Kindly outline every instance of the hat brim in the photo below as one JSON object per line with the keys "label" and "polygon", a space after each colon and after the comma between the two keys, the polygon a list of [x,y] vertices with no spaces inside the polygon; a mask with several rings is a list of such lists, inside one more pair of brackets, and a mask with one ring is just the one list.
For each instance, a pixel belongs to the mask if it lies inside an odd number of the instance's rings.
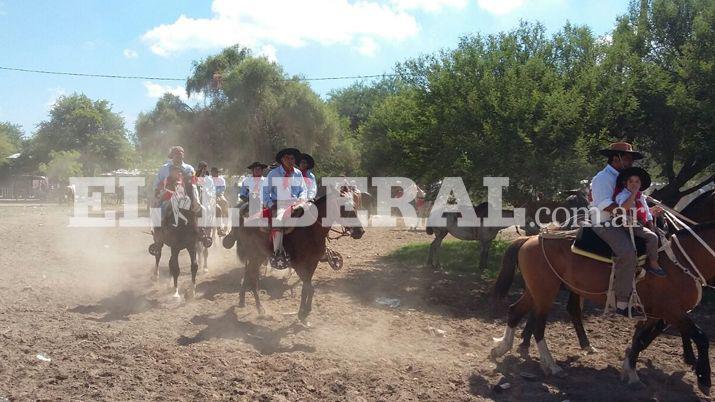
{"label": "hat brim", "polygon": [[259,167],[263,169],[267,168],[268,166],[268,165],[261,163],[254,163],[246,167],[248,169],[253,169]]}
{"label": "hat brim", "polygon": [[308,168],[306,169],[310,170],[313,169],[315,164],[314,160],[312,156],[308,154],[302,154],[298,162],[299,163],[304,160],[307,161],[308,165]]}
{"label": "hat brim", "polygon": [[278,152],[276,156],[275,161],[280,164],[283,157],[283,156],[288,155],[290,154],[294,156],[296,160],[300,159],[301,153],[298,149],[294,148],[287,148]]}
{"label": "hat brim", "polygon": [[644,158],[644,155],[642,153],[635,151],[620,151],[609,149],[603,149],[598,152],[605,157],[609,157],[613,155],[624,154],[630,154],[632,155],[634,160],[639,160]]}

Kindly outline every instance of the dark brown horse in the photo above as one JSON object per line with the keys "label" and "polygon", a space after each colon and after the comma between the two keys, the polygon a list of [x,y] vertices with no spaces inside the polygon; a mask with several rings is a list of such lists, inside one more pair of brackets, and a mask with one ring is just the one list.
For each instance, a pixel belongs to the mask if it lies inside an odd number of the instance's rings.
{"label": "dark brown horse", "polygon": [[[497,357],[507,353],[512,347],[515,329],[525,314],[533,310],[535,314],[534,333],[541,359],[542,366],[547,373],[557,374],[562,371],[552,358],[544,339],[546,317],[562,284],[566,285],[570,290],[601,305],[605,303],[610,271],[609,265],[570,252],[571,240],[546,239],[533,236],[516,239],[514,246],[518,248],[518,264],[527,287],[519,300],[510,307],[505,335],[492,351],[492,356]],[[691,272],[686,272],[661,253],[660,264],[668,272],[666,279],[648,275],[637,286],[638,293],[644,305],[649,320],[637,324],[632,343],[623,365],[623,375],[631,384],[640,382],[635,367],[638,356],[664,329],[667,323],[695,342],[698,352],[695,368],[699,387],[707,393],[711,387],[708,337],[691,319],[686,313],[698,304],[702,292],[695,273],[699,272],[708,283],[715,278],[715,256],[688,231],[682,230],[672,235],[670,239],[679,240],[685,253],[676,250],[676,256],[680,265],[687,267]],[[691,229],[711,248],[715,242],[715,222],[696,226]],[[502,272],[495,286],[495,293],[503,296],[509,289],[515,266],[501,268],[513,272]]]}
{"label": "dark brown horse", "polygon": [[707,222],[715,220],[715,189],[705,192],[690,202],[681,212],[681,214],[696,222]]}
{"label": "dark brown horse", "polygon": [[[283,245],[286,251],[291,257],[292,267],[303,283],[298,318],[305,323],[311,311],[314,292],[312,278],[320,259],[324,256],[326,249],[326,239],[334,222],[325,222],[326,226],[320,223],[327,217],[328,197],[324,195],[313,202],[316,208],[318,217],[314,223],[305,227],[296,227],[291,232],[284,235]],[[233,228],[237,238],[237,253],[240,259],[245,265],[245,272],[240,291],[239,307],[245,307],[245,293],[248,286],[253,295],[259,314],[266,314],[260,302],[258,290],[260,271],[261,266],[273,252],[268,233],[256,227],[245,227],[243,216],[240,221],[240,226]],[[359,205],[361,194],[351,189],[343,187],[341,191],[344,197],[352,200],[352,205]],[[361,238],[364,233],[362,226],[345,227],[345,234],[357,239]],[[340,215],[347,218],[356,218],[356,212],[346,210]]]}

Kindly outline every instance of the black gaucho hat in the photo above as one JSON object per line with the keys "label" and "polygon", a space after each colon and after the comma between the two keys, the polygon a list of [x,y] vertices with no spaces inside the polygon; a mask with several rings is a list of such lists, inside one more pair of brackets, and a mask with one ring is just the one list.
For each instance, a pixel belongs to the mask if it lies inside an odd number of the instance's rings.
{"label": "black gaucho hat", "polygon": [[284,156],[290,154],[294,155],[294,156],[297,162],[301,158],[301,153],[298,149],[294,148],[287,148],[280,150],[276,155],[276,159],[275,157],[276,162],[280,164],[283,157]]}
{"label": "black gaucho hat", "polygon": [[617,183],[622,184],[629,178],[632,176],[639,176],[641,182],[641,186],[640,191],[644,191],[650,187],[651,183],[651,178],[649,174],[643,169],[639,167],[632,167],[624,170],[620,172],[617,178]]}
{"label": "black gaucho hat", "polygon": [[263,169],[264,169],[269,166],[265,164],[257,161],[254,162],[246,167],[246,169],[252,170],[253,169],[259,167]]}
{"label": "black gaucho hat", "polygon": [[305,160],[307,162],[308,166],[307,170],[308,169],[309,170],[313,169],[315,164],[314,159],[312,156],[304,152],[298,160],[298,165],[301,161]]}

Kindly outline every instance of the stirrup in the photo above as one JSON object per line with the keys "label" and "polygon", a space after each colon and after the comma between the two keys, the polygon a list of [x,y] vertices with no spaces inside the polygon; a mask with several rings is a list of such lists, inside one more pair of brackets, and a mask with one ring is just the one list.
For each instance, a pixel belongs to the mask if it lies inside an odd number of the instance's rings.
{"label": "stirrup", "polygon": [[269,259],[269,263],[273,269],[281,270],[286,269],[290,267],[290,258],[285,251],[280,251],[277,253],[272,254]]}

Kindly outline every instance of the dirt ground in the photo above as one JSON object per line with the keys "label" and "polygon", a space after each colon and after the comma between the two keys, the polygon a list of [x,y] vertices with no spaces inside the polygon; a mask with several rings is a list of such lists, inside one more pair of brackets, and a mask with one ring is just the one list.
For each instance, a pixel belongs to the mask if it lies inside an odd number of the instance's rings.
{"label": "dirt ground", "polygon": [[[489,285],[475,276],[445,275],[420,266],[405,266],[387,261],[384,256],[406,243],[430,241],[426,234],[397,229],[368,229],[362,240],[342,239],[332,244],[347,259],[344,270],[336,272],[321,263],[315,277],[316,291],[310,328],[296,323],[300,287],[295,276],[285,279],[283,273],[271,272],[262,281],[267,317],[259,317],[249,296],[247,308],[238,308],[238,287],[242,275],[233,250],[211,247],[210,273],[199,273],[197,300],[176,302],[171,299],[166,255],[161,267],[162,276],[158,282],[151,281],[152,258],[146,250],[151,238],[139,228],[69,228],[67,207],[0,204],[0,401],[47,400],[360,400],[637,401],[685,401],[708,399],[696,389],[694,373],[682,363],[680,338],[671,333],[658,338],[640,357],[639,372],[647,387],[632,390],[620,381],[620,365],[633,328],[626,319],[604,318],[595,309],[587,309],[586,327],[598,354],[583,355],[565,315],[563,299],[555,308],[547,329],[547,340],[556,359],[568,374],[566,378],[545,377],[541,372],[535,347],[524,357],[515,350],[495,363],[488,358],[494,336],[502,335],[506,308],[489,304]],[[400,299],[400,306],[392,308],[374,302],[379,297]],[[188,261],[183,258],[181,284],[189,285]],[[511,388],[496,393],[494,385],[507,381]],[[698,322],[708,324],[707,311],[699,312]]]}

